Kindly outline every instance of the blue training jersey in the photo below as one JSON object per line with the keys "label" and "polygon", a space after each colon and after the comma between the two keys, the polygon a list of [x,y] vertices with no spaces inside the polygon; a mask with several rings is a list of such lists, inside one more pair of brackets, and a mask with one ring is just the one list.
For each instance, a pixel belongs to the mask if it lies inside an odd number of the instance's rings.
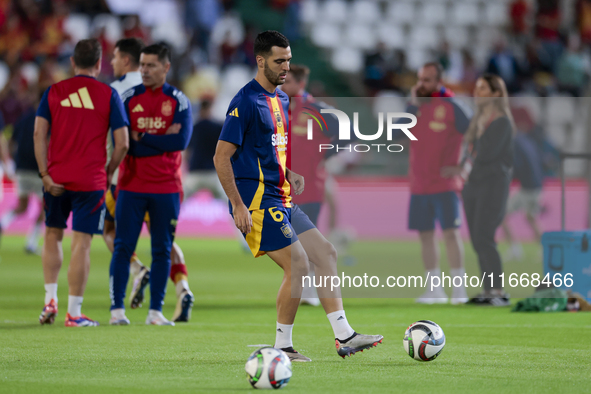
{"label": "blue training jersey", "polygon": [[286,179],[288,139],[288,117],[289,97],[277,88],[273,94],[266,91],[254,78],[239,91],[230,103],[219,139],[238,145],[238,149],[231,159],[237,187],[244,203],[250,211],[276,206],[291,207],[290,185]]}

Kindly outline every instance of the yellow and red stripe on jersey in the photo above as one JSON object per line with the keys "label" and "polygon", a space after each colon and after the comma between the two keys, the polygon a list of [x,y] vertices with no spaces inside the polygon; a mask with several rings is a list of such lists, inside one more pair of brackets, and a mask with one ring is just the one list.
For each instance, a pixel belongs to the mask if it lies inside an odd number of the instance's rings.
{"label": "yellow and red stripe on jersey", "polygon": [[275,154],[278,162],[280,179],[278,184],[282,202],[284,207],[291,207],[291,192],[290,185],[286,178],[287,160],[288,135],[285,121],[286,119],[283,109],[277,97],[278,96],[272,97],[266,97],[274,126],[274,134],[279,137],[275,140],[277,140],[286,142],[283,144],[276,143],[278,144],[274,147]]}

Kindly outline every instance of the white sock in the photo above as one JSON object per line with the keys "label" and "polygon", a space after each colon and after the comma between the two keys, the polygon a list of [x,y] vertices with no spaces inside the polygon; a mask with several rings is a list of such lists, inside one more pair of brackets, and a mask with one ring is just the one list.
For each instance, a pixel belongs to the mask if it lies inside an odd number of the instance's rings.
{"label": "white sock", "polygon": [[326,315],[333,329],[334,334],[336,338],[340,340],[344,340],[352,336],[355,332],[348,323],[344,310],[340,310]]}
{"label": "white sock", "polygon": [[3,229],[7,229],[14,220],[16,216],[12,210],[8,212],[1,218],[0,223],[0,227]]}
{"label": "white sock", "polygon": [[276,335],[275,348],[282,349],[286,348],[293,347],[292,336],[293,324],[289,325],[283,324],[276,322]]}
{"label": "white sock", "polygon": [[130,274],[133,276],[137,276],[140,272],[143,265],[137,258],[130,262]]}
{"label": "white sock", "polygon": [[68,298],[68,313],[69,313],[71,317],[80,317],[81,315],[81,306],[83,301],[83,297],[77,296],[73,296],[69,295]]}
{"label": "white sock", "polygon": [[[441,278],[441,271],[439,268],[435,269],[426,271],[426,279],[428,273],[429,281],[428,286],[430,287],[432,282],[430,278],[436,276]],[[439,286],[433,286],[433,289],[440,288],[441,286],[441,284],[437,285]]]}
{"label": "white sock", "polygon": [[39,239],[41,232],[42,224],[40,223],[36,223],[28,237],[27,242],[27,246],[31,249],[35,249],[37,248],[39,243]]}
{"label": "white sock", "polygon": [[125,309],[123,308],[117,308],[119,309],[115,309],[111,310],[111,317],[117,319],[117,320],[121,320],[126,318],[125,313]]}
{"label": "white sock", "polygon": [[45,305],[49,304],[52,299],[54,300],[56,305],[57,305],[58,300],[57,295],[57,289],[58,285],[57,283],[53,283],[51,284],[46,284],[44,285],[45,289]]}
{"label": "white sock", "polygon": [[188,292],[190,292],[189,286],[187,281],[185,280],[181,280],[175,284],[177,298],[179,298],[182,292],[185,290]]}

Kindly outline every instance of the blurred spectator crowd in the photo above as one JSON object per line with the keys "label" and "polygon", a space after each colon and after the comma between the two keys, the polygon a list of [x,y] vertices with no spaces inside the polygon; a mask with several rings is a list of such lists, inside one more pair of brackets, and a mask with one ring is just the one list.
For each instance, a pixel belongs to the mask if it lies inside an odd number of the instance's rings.
{"label": "blurred spectator crowd", "polygon": [[[133,37],[141,38],[145,43],[164,42],[171,47],[173,54],[172,68],[168,78],[169,82],[183,89],[195,105],[197,115],[199,102],[205,97],[210,100],[220,94],[233,95],[240,86],[251,78],[255,61],[252,52],[257,30],[245,25],[234,10],[234,2],[230,0],[52,0],[0,0],[0,110],[6,124],[10,128],[29,107],[36,104],[40,94],[50,85],[72,75],[69,59],[78,40],[93,37],[99,40],[103,49],[102,72],[100,78],[108,84],[114,79],[110,62],[114,45],[120,38]],[[231,86],[221,82],[229,79]]]}
{"label": "blurred spectator crowd", "polygon": [[[340,0],[308,0],[303,3],[321,14],[331,9],[333,21],[319,25],[310,17],[311,38],[320,45],[331,46],[332,35],[341,35],[345,38],[338,41],[340,47],[335,49],[333,62],[342,62],[346,57],[358,59],[343,67],[345,71],[361,73],[369,94],[373,95],[382,90],[391,90],[406,94],[414,83],[416,69],[426,61],[439,61],[446,70],[446,83],[458,92],[470,94],[478,75],[486,71],[500,75],[506,81],[510,94],[550,96],[558,94],[579,97],[585,95],[591,69],[591,0],[455,0],[451,1],[437,0],[422,1],[404,0],[385,2],[362,0],[347,2]],[[339,17],[335,17],[335,8],[346,17],[346,32],[339,32]],[[339,57],[338,52],[347,53]]]}

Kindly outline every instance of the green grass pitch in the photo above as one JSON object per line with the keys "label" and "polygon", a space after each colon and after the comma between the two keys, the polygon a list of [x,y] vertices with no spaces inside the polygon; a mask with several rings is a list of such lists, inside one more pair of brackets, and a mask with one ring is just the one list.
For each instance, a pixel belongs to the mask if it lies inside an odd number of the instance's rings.
{"label": "green grass pitch", "polygon": [[[111,257],[100,238],[93,241],[91,272],[83,308],[84,313],[102,323],[98,328],[64,328],[63,323],[67,305],[66,262],[61,272],[58,292],[60,312],[54,326],[40,326],[37,320],[43,301],[43,279],[40,257],[23,255],[24,238],[3,236],[0,255],[0,393],[162,393],[191,392],[214,393],[247,392],[252,389],[246,380],[244,365],[255,344],[274,344],[275,297],[281,276],[280,270],[267,257],[255,259],[245,254],[235,241],[180,239],[189,270],[191,286],[196,298],[191,322],[173,327],[144,326],[147,308],[127,311],[132,325],[125,327],[109,327],[108,267]],[[496,309],[465,306],[418,306],[410,299],[345,299],[348,320],[357,331],[370,334],[380,333],[386,337],[382,345],[344,360],[337,356],[331,328],[321,308],[301,307],[294,330],[294,346],[314,362],[293,365],[293,378],[283,391],[297,393],[382,393],[405,392],[575,393],[590,392],[591,365],[589,337],[591,322],[588,315],[580,313],[516,314],[505,308]],[[446,346],[438,359],[428,363],[416,362],[403,352],[402,340],[405,327],[419,319],[431,319],[443,327],[447,340]],[[420,272],[420,254],[416,243],[401,242],[394,245],[402,255],[413,256]],[[170,317],[175,307],[175,295],[170,283],[163,314]],[[140,258],[149,263],[149,240],[142,239],[138,248]],[[474,256],[467,247],[467,261],[473,265]],[[536,248],[530,245],[526,252],[536,254]],[[69,255],[66,240],[65,262]]]}

